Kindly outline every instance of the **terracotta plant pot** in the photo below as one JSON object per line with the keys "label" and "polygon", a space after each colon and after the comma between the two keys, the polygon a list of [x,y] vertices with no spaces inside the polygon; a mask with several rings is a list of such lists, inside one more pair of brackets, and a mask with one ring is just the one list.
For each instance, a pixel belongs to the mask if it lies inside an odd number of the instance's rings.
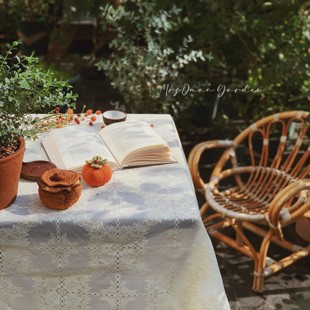
{"label": "terracotta plant pot", "polygon": [[296,225],[296,231],[299,236],[303,239],[308,242],[310,242],[310,211],[308,211],[305,216],[298,219],[297,218]]}
{"label": "terracotta plant pot", "polygon": [[15,200],[17,195],[18,187],[22,165],[23,158],[25,149],[25,140],[21,138],[19,139],[20,145],[19,149],[15,153],[0,160],[0,210],[6,208],[12,204]]}

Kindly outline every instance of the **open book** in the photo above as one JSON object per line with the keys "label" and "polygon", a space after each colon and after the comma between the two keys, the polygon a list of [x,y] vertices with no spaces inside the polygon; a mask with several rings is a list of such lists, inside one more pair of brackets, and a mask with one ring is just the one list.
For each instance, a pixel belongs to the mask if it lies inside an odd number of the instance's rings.
{"label": "open book", "polygon": [[99,131],[90,126],[71,126],[53,130],[46,135],[42,141],[42,144],[49,159],[59,168],[80,171],[85,164],[85,160],[91,159],[94,156],[100,156],[106,159],[113,169],[120,169],[124,167],[151,165],[177,162],[171,157],[169,146],[147,123],[139,121],[126,121],[109,125]]}

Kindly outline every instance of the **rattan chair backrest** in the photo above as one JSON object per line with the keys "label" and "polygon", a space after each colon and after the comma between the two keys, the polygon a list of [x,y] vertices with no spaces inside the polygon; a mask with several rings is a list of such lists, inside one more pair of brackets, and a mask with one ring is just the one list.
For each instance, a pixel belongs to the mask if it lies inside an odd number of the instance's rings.
{"label": "rattan chair backrest", "polygon": [[[291,111],[276,114],[266,117],[254,123],[241,132],[234,140],[234,146],[225,151],[213,169],[212,177],[218,175],[228,165],[235,168],[241,165],[242,160],[236,157],[236,149],[240,146],[245,144],[248,152],[249,166],[256,167],[258,166],[267,167],[280,170],[290,174],[295,178],[304,178],[309,177],[310,170],[309,157],[310,152],[309,139],[309,130],[310,126],[308,120],[309,112],[303,111]],[[271,141],[275,141],[276,146],[273,150]],[[257,141],[260,146],[256,147]]]}

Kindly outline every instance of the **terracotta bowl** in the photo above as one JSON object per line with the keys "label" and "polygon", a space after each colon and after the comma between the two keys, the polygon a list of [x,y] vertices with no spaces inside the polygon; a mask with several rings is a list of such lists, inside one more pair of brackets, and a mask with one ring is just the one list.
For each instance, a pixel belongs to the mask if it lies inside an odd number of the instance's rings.
{"label": "terracotta bowl", "polygon": [[302,217],[296,220],[296,231],[299,236],[303,239],[308,242],[310,242],[310,212],[308,212],[308,216]]}

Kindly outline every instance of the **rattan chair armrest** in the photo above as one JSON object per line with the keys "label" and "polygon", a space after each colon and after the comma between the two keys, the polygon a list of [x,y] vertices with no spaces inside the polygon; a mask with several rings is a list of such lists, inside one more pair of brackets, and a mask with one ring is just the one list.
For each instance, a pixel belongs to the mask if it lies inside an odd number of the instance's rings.
{"label": "rattan chair armrest", "polygon": [[274,198],[271,203],[269,207],[268,214],[268,220],[271,227],[275,229],[277,237],[281,239],[283,238],[281,227],[282,225],[286,225],[293,222],[298,218],[304,215],[306,212],[310,210],[310,179],[305,179],[303,180],[298,180],[290,184],[280,191]]}
{"label": "rattan chair armrest", "polygon": [[195,187],[202,190],[204,189],[205,182],[204,181],[201,177],[199,171],[199,163],[202,153],[210,149],[221,148],[227,148],[232,147],[234,146],[234,142],[229,140],[212,140],[208,141],[202,142],[196,145],[191,151],[188,158],[188,163],[190,171]]}

